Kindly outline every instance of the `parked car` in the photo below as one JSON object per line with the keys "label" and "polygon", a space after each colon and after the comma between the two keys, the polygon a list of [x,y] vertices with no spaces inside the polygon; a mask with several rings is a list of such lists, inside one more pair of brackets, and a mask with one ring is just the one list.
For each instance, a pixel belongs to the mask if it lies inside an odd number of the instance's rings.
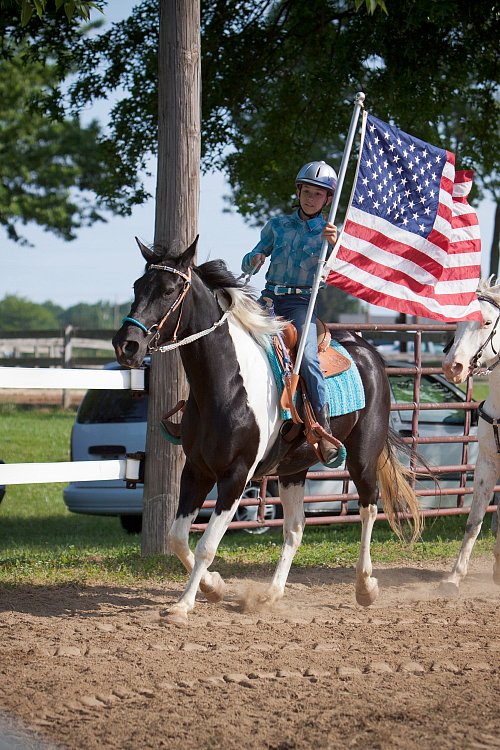
{"label": "parked car", "polygon": [[[146,442],[148,394],[139,392],[133,393],[127,390],[101,390],[88,390],[78,409],[71,436],[71,460],[77,461],[100,460],[124,458],[127,453],[144,451]],[[142,500],[143,488],[140,484],[134,489],[126,488],[124,480],[93,480],[73,482],[63,489],[64,501],[69,511],[86,514],[119,516],[123,528],[130,533],[139,533],[142,527]],[[234,521],[247,521],[257,518],[258,507],[239,505]],[[268,503],[265,507],[265,519],[271,519],[281,516],[281,506]],[[246,488],[243,498],[259,498],[260,483],[252,483]],[[276,483],[269,482],[267,494],[276,496],[278,492]],[[203,508],[199,515],[200,520],[206,519],[212,512],[212,508]],[[217,499],[215,486],[207,497],[208,501]],[[263,533],[269,527],[257,527],[251,533]],[[106,369],[119,369],[119,364],[111,363]]]}
{"label": "parked car", "polygon": [[[71,436],[71,458],[76,461],[124,458],[125,454],[144,450],[146,441],[148,395],[124,390],[89,390],[83,398],[77,413]],[[76,513],[111,515],[119,516],[123,528],[131,533],[140,531],[142,519],[142,486],[132,489],[127,489],[123,480],[92,481],[73,482],[64,488],[64,501],[69,510]],[[444,408],[420,412],[419,433],[421,437],[453,436],[462,435],[465,411]],[[422,402],[439,403],[465,401],[465,393],[439,375],[423,375],[419,397]],[[462,446],[459,442],[421,445],[419,451],[431,466],[461,465]],[[311,496],[342,494],[342,481],[330,478],[317,479],[307,478],[304,494]],[[394,402],[413,402],[413,377],[409,375],[389,375]],[[391,413],[392,428],[402,436],[411,436],[412,422],[412,411],[398,410]],[[342,509],[340,501],[315,501],[304,505],[308,516],[337,513]],[[421,507],[426,508],[456,506],[457,495],[444,496],[421,497]],[[240,506],[234,520],[244,521],[256,518],[257,506]],[[281,505],[266,504],[265,517],[270,520],[281,515]],[[458,486],[458,474],[444,476],[440,481],[441,488]],[[252,483],[247,487],[244,497],[258,498],[260,484]],[[268,496],[278,496],[277,482],[269,481],[267,489]],[[469,446],[469,463],[474,463],[477,453],[477,442]],[[419,489],[435,487],[434,481],[419,482]],[[200,520],[212,514],[210,507],[200,510]],[[357,501],[351,501],[348,506],[349,511],[357,510]],[[325,471],[325,467],[318,463],[310,471]],[[216,494],[214,487],[206,499],[215,500]],[[256,531],[261,533],[269,527],[259,527]],[[349,492],[355,492],[354,484],[350,483]],[[111,363],[108,368],[118,368],[117,363]],[[401,362],[390,366],[406,366]],[[470,504],[470,496],[466,496],[465,502]]]}

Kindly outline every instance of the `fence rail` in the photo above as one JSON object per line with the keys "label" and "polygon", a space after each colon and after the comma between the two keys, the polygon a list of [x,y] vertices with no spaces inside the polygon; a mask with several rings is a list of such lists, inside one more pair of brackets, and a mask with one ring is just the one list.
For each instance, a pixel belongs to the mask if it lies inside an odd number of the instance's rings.
{"label": "fence rail", "polygon": [[[429,352],[435,361],[435,367],[423,365],[423,336],[432,336],[434,341],[442,343],[452,335],[455,326],[439,324],[393,324],[387,327],[376,324],[359,324],[352,326],[336,324],[328,326],[334,336],[336,330],[350,328],[361,332],[375,343],[379,340],[396,339],[410,352],[397,352],[398,359],[406,356],[405,367],[391,368],[393,374],[412,374],[415,379],[413,403],[392,404],[392,410],[412,410],[411,433],[402,439],[416,450],[420,444],[451,442],[462,443],[462,464],[434,467],[436,474],[444,476],[452,474],[459,477],[457,485],[441,489],[442,498],[451,495],[458,497],[456,507],[423,509],[423,516],[454,515],[470,511],[463,501],[465,497],[472,494],[473,488],[469,482],[475,467],[468,462],[468,445],[478,440],[470,432],[472,411],[477,405],[472,399],[472,378],[467,382],[467,401],[433,404],[420,402],[419,386],[421,375],[442,373],[439,363],[441,354]],[[105,342],[111,348],[112,331],[108,340],[102,337],[108,332],[101,331],[65,330],[62,340],[50,332],[39,332],[40,336],[30,334],[30,342],[51,341],[50,345],[62,347],[57,367],[51,369],[10,366],[12,357],[2,358],[1,351],[7,351],[6,342],[17,342],[21,340],[19,334],[0,334],[0,388],[88,389],[99,388],[147,390],[144,370],[99,370],[71,368],[73,346],[90,346],[96,350]],[[132,487],[138,480],[137,456],[130,456],[125,459],[80,462],[56,464],[20,464],[0,465],[0,484],[75,481],[123,478]],[[343,493],[331,495],[306,496],[305,503],[339,501],[339,514],[308,518],[306,523],[319,524],[360,521],[360,514],[348,513],[348,504],[358,499],[356,492],[349,492],[349,474],[344,468],[322,472],[310,472],[308,478],[325,478],[343,481]],[[463,435],[423,438],[418,435],[418,417],[421,411],[447,408],[465,411]],[[264,526],[281,526],[282,520],[265,519],[265,505],[279,503],[279,498],[267,496],[267,482],[277,477],[267,477],[261,484],[260,499],[243,500],[242,505],[258,507],[257,521],[232,522],[230,528],[258,528]],[[436,491],[415,489],[418,497],[433,496]],[[207,525],[194,523],[191,530],[202,531]],[[214,501],[205,501],[205,507],[213,507]],[[46,359],[35,356],[35,361],[40,362]],[[496,510],[495,506],[489,506],[489,512]],[[126,467],[129,460],[137,462]]]}
{"label": "fence rail", "polygon": [[26,332],[18,331],[7,332],[0,330],[0,362],[3,367],[31,366],[46,367],[73,367],[79,365],[101,365],[114,358],[114,350],[111,342],[115,331],[104,329],[86,329],[69,326],[64,329],[58,330],[43,330]]}

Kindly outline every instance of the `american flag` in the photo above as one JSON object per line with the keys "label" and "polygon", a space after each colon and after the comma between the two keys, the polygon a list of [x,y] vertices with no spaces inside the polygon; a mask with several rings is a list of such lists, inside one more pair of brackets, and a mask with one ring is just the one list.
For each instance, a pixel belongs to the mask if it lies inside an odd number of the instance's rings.
{"label": "american flag", "polygon": [[467,196],[472,185],[473,171],[455,171],[455,156],[450,152],[426,143],[364,112],[361,145],[352,198],[338,242],[326,266],[330,271],[326,279],[328,283],[370,303],[400,312],[446,322],[470,319],[482,320],[476,292],[481,272],[480,263],[481,245],[477,215],[467,202]]}

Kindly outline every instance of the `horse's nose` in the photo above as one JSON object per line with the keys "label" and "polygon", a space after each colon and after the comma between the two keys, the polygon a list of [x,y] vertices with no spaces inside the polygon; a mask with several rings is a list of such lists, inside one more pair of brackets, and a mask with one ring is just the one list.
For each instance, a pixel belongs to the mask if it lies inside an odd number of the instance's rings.
{"label": "horse's nose", "polygon": [[445,360],[443,364],[443,371],[447,379],[451,382],[458,383],[462,382],[466,379],[468,371],[461,362],[454,360],[449,361]]}
{"label": "horse's nose", "polygon": [[131,340],[124,340],[123,342],[113,341],[117,360],[120,364],[130,366],[138,353],[139,347],[138,342]]}

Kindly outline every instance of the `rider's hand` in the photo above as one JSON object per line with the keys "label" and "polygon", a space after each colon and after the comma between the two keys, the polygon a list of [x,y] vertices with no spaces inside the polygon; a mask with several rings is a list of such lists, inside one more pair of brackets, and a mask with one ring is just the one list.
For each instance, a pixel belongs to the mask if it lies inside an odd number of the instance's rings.
{"label": "rider's hand", "polygon": [[266,259],[265,255],[261,253],[257,253],[256,255],[252,257],[251,262],[251,264],[254,270],[254,273],[259,270],[261,266],[262,266]]}
{"label": "rider's hand", "polygon": [[337,238],[337,228],[333,223],[328,222],[325,227],[322,234],[323,239],[326,239],[329,244],[333,247],[335,245]]}

